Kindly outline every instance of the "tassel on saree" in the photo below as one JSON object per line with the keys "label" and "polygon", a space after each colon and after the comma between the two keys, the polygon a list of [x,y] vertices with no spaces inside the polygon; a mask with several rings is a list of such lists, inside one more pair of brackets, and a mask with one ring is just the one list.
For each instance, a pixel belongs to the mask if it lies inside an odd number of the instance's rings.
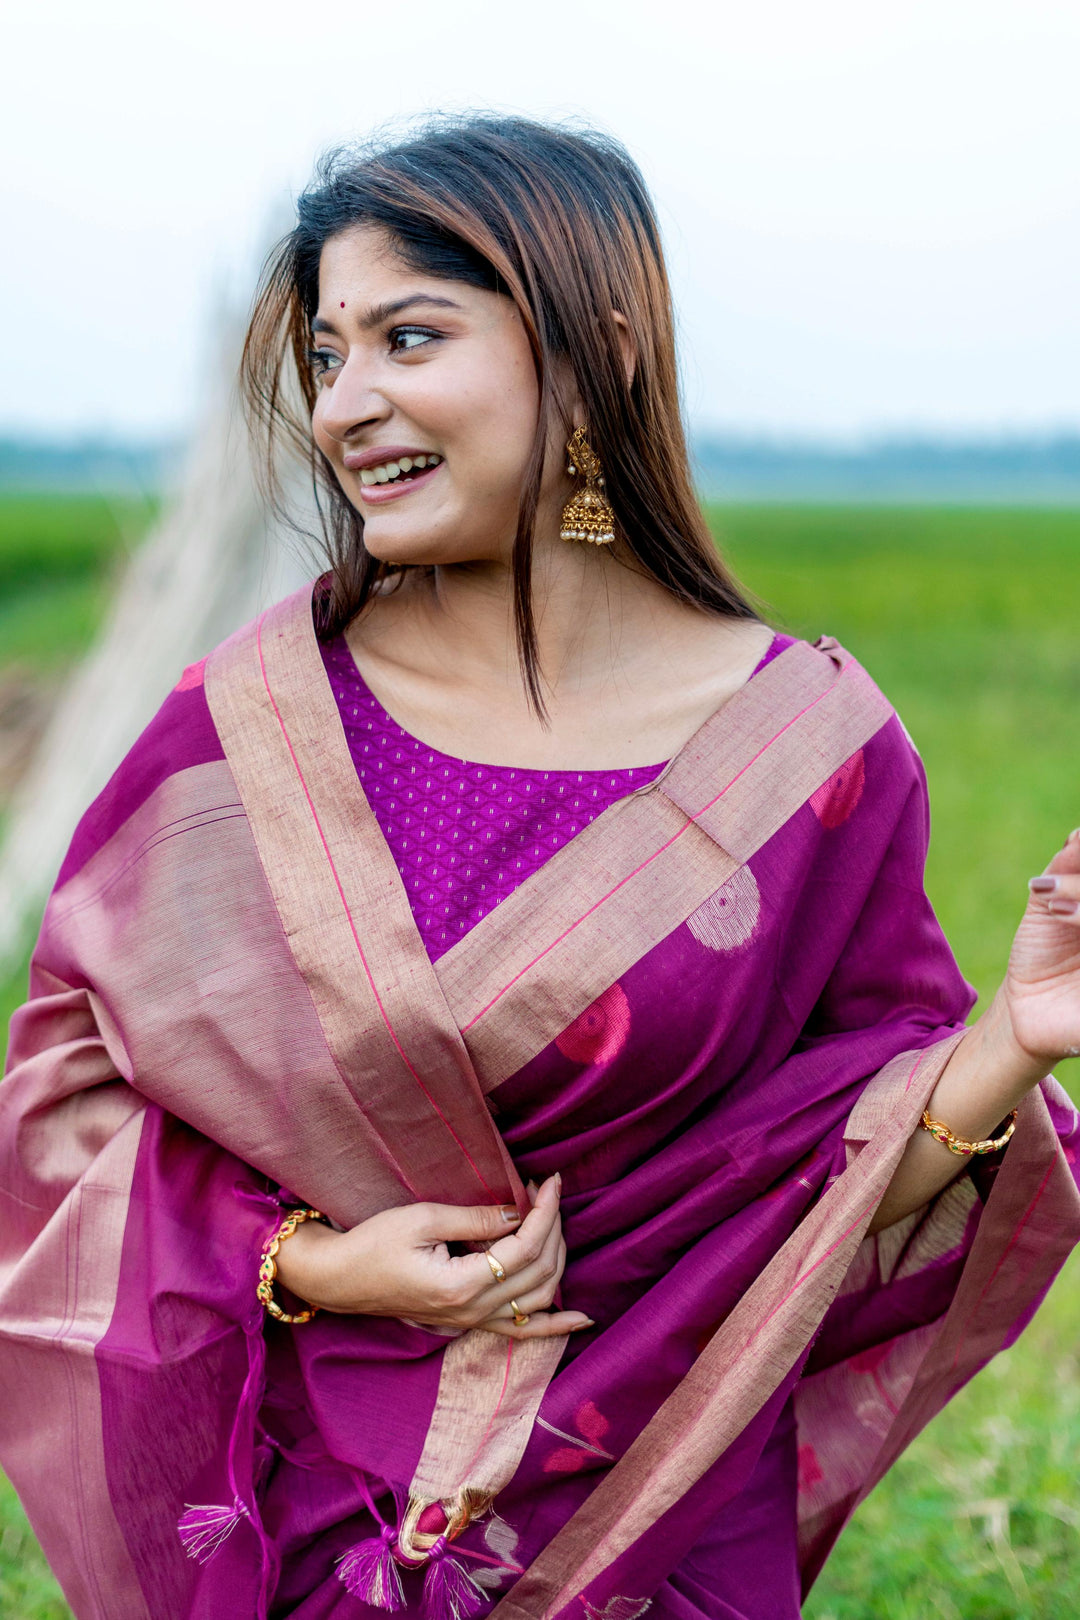
{"label": "tassel on saree", "polygon": [[351,1595],[376,1608],[396,1613],[406,1607],[401,1573],[393,1554],[398,1532],[391,1526],[383,1523],[379,1537],[367,1539],[352,1546],[338,1560],[338,1577]]}
{"label": "tassel on saree", "polygon": [[370,1510],[380,1523],[380,1534],[352,1545],[337,1561],[339,1578],[350,1594],[375,1608],[397,1613],[406,1607],[402,1570],[424,1570],[424,1620],[465,1620],[482,1606],[485,1595],[458,1558],[449,1553],[448,1543],[490,1507],[490,1496],[465,1487],[449,1506],[421,1498],[410,1499],[396,1529],[384,1522],[366,1488],[364,1492]]}
{"label": "tassel on saree", "polygon": [[424,1585],[424,1620],[464,1620],[483,1605],[485,1594],[458,1559],[449,1553],[446,1537],[441,1535],[429,1550]]}
{"label": "tassel on saree", "polygon": [[249,1517],[248,1509],[236,1495],[232,1505],[220,1504],[185,1505],[186,1510],[178,1521],[177,1526],[181,1542],[188,1556],[203,1564],[211,1560],[242,1518]]}

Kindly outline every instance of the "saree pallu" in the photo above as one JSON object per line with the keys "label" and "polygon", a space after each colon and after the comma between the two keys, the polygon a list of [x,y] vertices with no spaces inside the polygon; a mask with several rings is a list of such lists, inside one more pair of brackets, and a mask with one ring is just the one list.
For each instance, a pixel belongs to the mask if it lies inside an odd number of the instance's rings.
{"label": "saree pallu", "polygon": [[[800,1558],[808,1587],[849,1514],[921,1426],[1027,1322],[1080,1232],[1076,1111],[1052,1080],[1026,1098],[1011,1145],[904,1220],[868,1238],[870,1220],[973,1003],[924,895],[927,805],[920,760],[878,688],[835,642],[790,646],[708,721],[657,780],[606,810],[432,966],[394,865],[355,776],[312,628],[310,593],[300,593],[234,637],[182,681],[80,826],[50,901],[0,1089],[0,1456],[77,1616],[121,1620],[222,1616],[372,1617],[399,1600],[410,1613],[495,1614],[502,1620],[633,1620],[749,1479],[783,1407],[798,1425]],[[564,1303],[597,1323],[573,1338],[517,1343],[477,1331],[449,1339],[397,1320],[321,1315],[298,1329],[265,1323],[254,1295],[260,1250],[288,1203],[310,1202],[343,1228],[407,1201],[528,1204],[523,1181],[563,1174]]]}

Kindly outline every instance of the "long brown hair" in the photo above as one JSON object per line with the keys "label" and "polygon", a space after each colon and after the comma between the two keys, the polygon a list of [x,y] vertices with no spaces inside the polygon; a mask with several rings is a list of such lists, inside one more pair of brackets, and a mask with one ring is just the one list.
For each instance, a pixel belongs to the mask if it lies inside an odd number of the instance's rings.
{"label": "long brown hair", "polygon": [[[320,635],[336,635],[362,611],[380,581],[401,571],[372,557],[364,547],[362,517],[345,497],[298,404],[296,385],[310,418],[316,387],[307,359],[317,302],[320,253],[328,239],[358,224],[385,228],[406,265],[425,274],[482,286],[514,299],[531,346],[540,395],[539,419],[522,495],[513,555],[515,621],[523,676],[534,705],[544,710],[531,593],[532,542],[549,420],[559,408],[551,382],[555,357],[569,361],[585,411],[589,440],[600,459],[620,538],[643,571],[681,600],[722,616],[757,617],[716,551],[693,489],[680,410],[670,290],[655,212],[640,172],[620,143],[604,134],[509,117],[473,115],[438,119],[402,141],[336,149],[325,157],[298,203],[298,223],[270,254],[259,287],[241,361],[243,393],[271,492],[280,501],[277,450],[283,437],[309,457],[332,571],[321,611]],[[636,344],[636,369],[628,386],[613,310],[623,313]]]}

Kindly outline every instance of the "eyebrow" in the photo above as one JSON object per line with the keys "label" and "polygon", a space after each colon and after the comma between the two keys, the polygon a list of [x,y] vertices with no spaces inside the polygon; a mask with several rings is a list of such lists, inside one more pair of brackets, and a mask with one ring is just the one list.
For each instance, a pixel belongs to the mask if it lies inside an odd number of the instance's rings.
{"label": "eyebrow", "polygon": [[[463,307],[451,299],[429,294],[413,293],[399,299],[385,302],[369,309],[358,324],[365,330],[370,330],[382,324],[388,319],[418,304],[459,310]],[[310,324],[313,333],[336,333],[336,328],[331,321],[315,316]]]}

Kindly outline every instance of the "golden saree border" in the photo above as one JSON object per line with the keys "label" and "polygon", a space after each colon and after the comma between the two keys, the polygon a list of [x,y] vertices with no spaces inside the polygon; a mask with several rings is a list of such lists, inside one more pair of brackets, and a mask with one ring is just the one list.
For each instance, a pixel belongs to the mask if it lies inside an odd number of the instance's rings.
{"label": "golden saree border", "polygon": [[[4,1081],[3,1106],[26,1109],[28,1088],[42,1091],[40,1125],[27,1125],[40,1152],[32,1161],[43,1186],[72,1171],[81,1176],[15,1265],[0,1269],[0,1315],[5,1371],[3,1411],[19,1419],[12,1434],[0,1413],[0,1452],[5,1470],[24,1501],[32,1527],[74,1611],[87,1620],[152,1620],[111,1503],[105,1460],[101,1390],[95,1351],[109,1326],[115,1306],[131,1187],[145,1113],[143,1103],[120,1082],[75,1092],[65,1103],[74,1118],[65,1159],[81,1149],[85,1164],[56,1163],[55,1120],[44,1103],[56,1095],[46,1062],[29,1061],[18,1078]],[[74,1042],[67,1061],[73,1081],[91,1069],[105,1082],[115,1073],[100,1042]],[[50,1489],[41,1490],[41,1447],[51,1447]],[[87,1004],[85,991],[68,991],[72,1003]],[[22,1415],[32,1409],[35,1422],[28,1428]],[[76,1482],[77,1490],[65,1489],[63,1481]]]}
{"label": "golden saree border", "polygon": [[312,997],[329,1049],[359,1108],[372,1121],[412,1197],[529,1207],[518,1177],[486,1108],[472,1064],[418,937],[403,886],[356,775],[313,630],[310,587],[305,587],[242,630],[211,655],[206,668],[207,697],[291,951]]}
{"label": "golden saree border", "polygon": [[[117,1071],[162,1107],[347,1226],[409,1198],[395,1168],[333,1061],[303,978],[287,945],[228,763],[220,759],[187,768],[167,777],[51,901],[45,923],[72,976],[94,978],[102,991],[90,996],[98,1027]],[[303,1082],[303,1107],[296,1107],[296,1083]]]}
{"label": "golden saree border", "polygon": [[[483,1100],[477,1076],[415,927],[401,879],[358,780],[315,638],[309,588],[273,608],[212,656],[206,670],[207,696],[292,955],[311,995],[329,1050],[351,1094],[389,1153],[412,1198],[529,1206],[526,1193]],[[524,1451],[536,1411],[566,1342],[560,1335],[538,1350],[477,1329],[443,1350],[437,1401],[410,1491],[409,1526],[429,1500],[446,1503],[450,1511],[466,1496],[493,1495],[512,1476]]]}
{"label": "golden saree border", "polygon": [[[873,1372],[883,1396],[877,1414],[866,1414],[867,1446],[850,1475],[850,1484],[831,1499],[800,1499],[800,1558],[806,1591],[826,1559],[845,1522],[922,1429],[975,1373],[1004,1348],[1013,1324],[1034,1308],[1080,1238],[1080,1194],[1046,1105],[1048,1096],[1075,1115],[1072,1103],[1051,1076],[1019,1104],[1017,1128],[996,1175],[955,1294],[943,1319],[899,1337]],[[978,1198],[966,1177],[948,1188],[941,1201],[961,1206],[944,1212],[955,1235],[962,1206],[970,1210]],[[819,1429],[822,1408],[835,1398],[829,1387],[830,1380],[845,1373],[840,1367],[814,1379],[824,1387],[807,1393],[813,1428]],[[888,1235],[888,1229],[864,1245],[864,1250]],[[801,1438],[803,1421],[797,1396],[796,1413]]]}
{"label": "golden saree border", "polygon": [[795,641],[705,721],[657,782],[610,807],[457,943],[436,965],[437,975],[486,1091],[490,1091],[544,1049],[609,986],[718,890],[894,714],[891,705],[858,664],[830,637],[813,646]]}
{"label": "golden saree border", "polygon": [[1050,1283],[1080,1239],[1080,1194],[1045,1101],[1052,1094],[1068,1109],[1073,1106],[1052,1077],[1033,1090],[1019,1105],[1017,1127],[993,1184],[960,1285],[930,1353],[925,1358],[861,1496],[865,1496],[952,1393],[1003,1348],[1010,1324],[1020,1315],[1024,1297],[1034,1301]]}
{"label": "golden saree border", "polygon": [[453,1341],[444,1353],[442,1375],[427,1440],[411,1486],[414,1495],[434,1502],[452,1497],[462,1479],[485,1494],[493,1497],[514,1473],[523,1453],[543,1394],[555,1372],[566,1342],[562,1336],[520,1341],[475,1331]]}

